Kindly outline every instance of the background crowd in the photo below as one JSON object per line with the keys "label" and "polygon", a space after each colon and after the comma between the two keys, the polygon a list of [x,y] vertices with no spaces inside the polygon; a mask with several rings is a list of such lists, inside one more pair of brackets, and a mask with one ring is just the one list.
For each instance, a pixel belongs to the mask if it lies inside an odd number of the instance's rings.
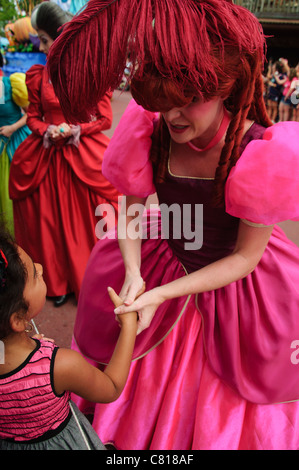
{"label": "background crowd", "polygon": [[299,63],[294,67],[290,66],[288,59],[284,58],[280,58],[274,62],[270,57],[268,64],[268,69],[264,75],[265,93],[265,99],[269,116],[273,123],[280,121],[299,121]]}

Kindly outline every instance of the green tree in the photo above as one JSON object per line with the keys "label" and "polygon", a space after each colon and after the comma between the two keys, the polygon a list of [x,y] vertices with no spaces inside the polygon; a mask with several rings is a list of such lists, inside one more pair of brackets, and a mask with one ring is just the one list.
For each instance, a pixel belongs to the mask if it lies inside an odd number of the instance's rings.
{"label": "green tree", "polygon": [[5,36],[4,30],[5,24],[15,21],[23,16],[27,15],[31,16],[31,12],[35,5],[39,4],[43,0],[0,0],[0,36]]}
{"label": "green tree", "polygon": [[25,12],[27,16],[28,15],[30,16],[33,9],[35,5],[39,4],[43,0],[18,0],[16,1],[17,5],[17,10],[18,8],[19,12]]}
{"label": "green tree", "polygon": [[14,21],[19,17],[16,8],[15,4],[13,0],[0,0],[0,32],[1,36],[4,36],[4,28],[7,23]]}

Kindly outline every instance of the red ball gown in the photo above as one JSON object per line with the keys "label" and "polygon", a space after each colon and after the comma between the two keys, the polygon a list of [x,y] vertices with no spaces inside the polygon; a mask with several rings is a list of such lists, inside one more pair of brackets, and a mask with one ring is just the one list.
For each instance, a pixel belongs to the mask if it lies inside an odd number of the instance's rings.
{"label": "red ball gown", "polygon": [[[9,188],[14,207],[15,236],[18,244],[31,256],[34,261],[42,264],[44,268],[44,277],[47,284],[49,296],[58,296],[73,292],[78,296],[82,279],[91,250],[100,235],[96,228],[101,216],[96,215],[96,208],[104,204],[113,208],[112,213],[117,214],[119,192],[106,179],[102,173],[102,164],[103,156],[110,139],[101,132],[111,127],[112,119],[111,94],[106,94],[98,105],[98,112],[91,122],[76,125],[76,133],[71,138],[62,140],[54,144],[46,138],[48,127],[66,122],[48,76],[47,68],[41,65],[35,65],[27,72],[26,79],[30,104],[27,124],[33,133],[18,147],[11,165]],[[116,220],[112,217],[108,224],[113,226]]]}

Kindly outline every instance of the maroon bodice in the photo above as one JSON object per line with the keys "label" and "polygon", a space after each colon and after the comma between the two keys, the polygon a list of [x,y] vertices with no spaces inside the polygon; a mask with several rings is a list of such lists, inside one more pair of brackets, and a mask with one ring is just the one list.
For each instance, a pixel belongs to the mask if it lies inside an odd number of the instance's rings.
{"label": "maroon bodice", "polygon": [[173,252],[183,264],[189,273],[229,254],[234,248],[237,235],[239,220],[226,213],[224,209],[214,208],[211,203],[214,181],[210,180],[187,178],[179,178],[169,174],[167,181],[156,186],[161,209],[163,232]]}
{"label": "maroon bodice", "polygon": [[[225,212],[225,208],[215,208],[212,203],[212,196],[214,188],[214,180],[210,179],[175,176],[168,171],[165,182],[155,184],[161,209],[163,232],[173,252],[186,268],[188,272],[192,272],[225,256],[232,252],[236,243],[239,220]],[[241,153],[251,140],[261,138],[264,132],[264,128],[254,123],[244,136],[240,149]]]}

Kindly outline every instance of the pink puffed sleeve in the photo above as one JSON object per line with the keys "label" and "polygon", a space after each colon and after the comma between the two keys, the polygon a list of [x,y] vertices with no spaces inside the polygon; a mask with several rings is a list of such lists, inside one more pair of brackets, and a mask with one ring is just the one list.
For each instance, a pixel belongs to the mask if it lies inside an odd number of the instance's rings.
{"label": "pink puffed sleeve", "polygon": [[299,122],[280,122],[266,129],[262,139],[252,141],[248,144],[234,168],[230,172],[225,189],[225,195],[226,211],[233,216],[259,224],[270,225],[287,220],[299,220]]}
{"label": "pink puffed sleeve", "polygon": [[146,197],[156,192],[153,182],[153,174],[152,165],[149,159],[151,144],[151,137],[153,132],[154,120],[158,118],[158,114],[147,111],[140,106],[132,99],[122,117],[104,154],[102,170],[103,174],[113,185],[121,193],[125,195],[132,195],[140,197]]}

